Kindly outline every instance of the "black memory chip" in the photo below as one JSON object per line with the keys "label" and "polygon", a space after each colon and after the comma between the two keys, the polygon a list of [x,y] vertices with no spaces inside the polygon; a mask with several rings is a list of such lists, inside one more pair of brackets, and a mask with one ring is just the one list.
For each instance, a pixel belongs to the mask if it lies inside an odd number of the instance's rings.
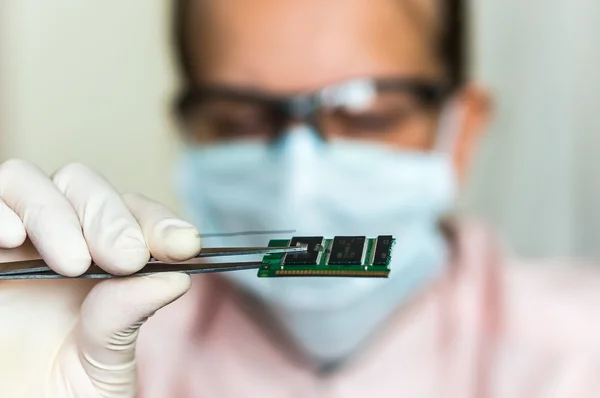
{"label": "black memory chip", "polygon": [[363,253],[365,246],[366,236],[355,236],[353,237],[334,237],[328,264],[333,265],[362,265]]}
{"label": "black memory chip", "polygon": [[378,236],[375,251],[373,258],[373,265],[387,265],[391,254],[391,249],[393,241],[393,236]]}
{"label": "black memory chip", "polygon": [[323,237],[293,237],[290,243],[290,246],[295,246],[299,243],[308,245],[308,249],[307,252],[291,253],[286,254],[284,261],[284,265],[316,265],[318,260],[323,241]]}

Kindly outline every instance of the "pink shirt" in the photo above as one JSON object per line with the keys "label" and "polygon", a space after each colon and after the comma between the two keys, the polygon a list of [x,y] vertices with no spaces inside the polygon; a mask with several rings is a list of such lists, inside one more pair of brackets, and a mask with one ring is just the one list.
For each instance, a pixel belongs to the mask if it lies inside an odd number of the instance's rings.
{"label": "pink shirt", "polygon": [[141,398],[246,398],[363,398],[367,397],[470,398],[600,397],[600,269],[586,264],[539,264],[517,262],[504,252],[489,231],[479,224],[468,222],[458,226],[456,257],[448,273],[412,302],[401,308],[381,329],[362,353],[337,372],[327,375],[320,375],[291,350],[285,340],[278,338],[265,320],[245,309],[253,305],[218,276],[196,276],[192,291],[178,302],[155,315],[142,330],[138,350]]}

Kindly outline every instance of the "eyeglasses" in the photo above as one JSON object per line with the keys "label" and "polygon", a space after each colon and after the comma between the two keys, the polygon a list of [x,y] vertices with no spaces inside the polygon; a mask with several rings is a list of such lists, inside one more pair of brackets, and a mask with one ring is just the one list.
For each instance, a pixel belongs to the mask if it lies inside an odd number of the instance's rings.
{"label": "eyeglasses", "polygon": [[438,82],[404,78],[396,79],[392,78],[382,79],[368,78],[353,80],[328,86],[314,92],[285,96],[255,90],[215,85],[205,85],[192,88],[183,93],[176,105],[176,109],[190,135],[199,142],[242,140],[276,140],[288,125],[299,123],[305,123],[315,128],[324,140],[340,138],[375,140],[384,137],[393,137],[403,134],[409,120],[416,115],[438,110],[450,93],[446,86]]}

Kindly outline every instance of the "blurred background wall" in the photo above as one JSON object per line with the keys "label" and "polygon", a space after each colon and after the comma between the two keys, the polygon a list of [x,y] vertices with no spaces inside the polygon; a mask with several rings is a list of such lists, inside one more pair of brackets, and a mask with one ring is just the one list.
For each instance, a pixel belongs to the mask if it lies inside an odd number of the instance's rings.
{"label": "blurred background wall", "polygon": [[[600,0],[474,0],[474,75],[494,91],[497,98],[497,118],[484,143],[473,178],[463,202],[465,210],[484,216],[500,230],[519,253],[526,255],[583,256],[600,254],[600,159],[600,140]],[[175,207],[170,178],[177,140],[168,108],[176,83],[168,53],[168,0],[109,0],[89,2],[70,0],[35,1],[3,0],[0,6],[1,57],[0,158],[19,157],[32,160],[49,172],[71,161],[84,162],[101,171],[119,190],[141,192]]]}
{"label": "blurred background wall", "polygon": [[20,157],[33,161],[50,173],[69,162],[83,162],[99,170],[120,190],[141,192],[174,206],[170,181],[172,157],[175,151],[175,134],[167,110],[176,85],[169,55],[168,21],[169,2],[162,0],[116,0],[94,1],[58,0],[1,0],[3,9],[0,21],[3,51],[0,61],[3,108],[0,157]]}
{"label": "blurred background wall", "polygon": [[597,153],[600,146],[600,6],[599,0],[501,0],[473,0],[476,43],[475,75],[491,86],[497,97],[497,117],[495,125],[489,134],[467,198],[471,209],[478,209],[500,226],[521,253],[535,255],[576,256],[600,256],[600,158]]}

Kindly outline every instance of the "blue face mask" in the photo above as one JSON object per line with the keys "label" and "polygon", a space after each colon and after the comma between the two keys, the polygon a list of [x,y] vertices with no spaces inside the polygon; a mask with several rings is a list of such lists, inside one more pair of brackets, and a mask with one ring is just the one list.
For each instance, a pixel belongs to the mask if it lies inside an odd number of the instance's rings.
{"label": "blue face mask", "polygon": [[[447,246],[438,228],[439,218],[450,210],[455,198],[455,182],[451,157],[446,153],[408,153],[362,142],[338,142],[323,144],[313,130],[302,127],[288,133],[275,149],[264,144],[247,142],[189,149],[183,154],[178,171],[179,191],[189,213],[203,232],[294,229],[297,236],[378,235],[394,235],[397,239],[389,279],[383,280],[340,278],[296,278],[258,279],[255,271],[230,273],[226,277],[261,299],[269,306],[305,352],[317,362],[325,363],[347,359],[392,312],[442,272],[447,258]],[[210,246],[233,245],[249,246],[265,244],[265,236],[243,236],[219,241],[211,240]]]}

